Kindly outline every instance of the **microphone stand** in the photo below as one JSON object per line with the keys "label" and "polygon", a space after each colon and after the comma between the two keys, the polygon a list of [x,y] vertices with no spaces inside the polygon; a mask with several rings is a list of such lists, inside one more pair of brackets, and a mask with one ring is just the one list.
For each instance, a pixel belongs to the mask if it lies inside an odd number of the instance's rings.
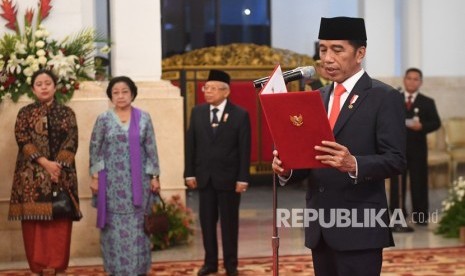
{"label": "microphone stand", "polygon": [[277,180],[278,177],[276,173],[273,173],[273,234],[272,238],[273,260],[273,276],[278,276],[279,274],[279,239],[277,223],[277,182],[280,180]]}
{"label": "microphone stand", "polygon": [[[272,223],[273,223],[272,227],[273,231],[271,241],[272,245],[273,263],[272,267],[273,271],[273,276],[279,276],[279,239],[277,223],[277,208],[278,204],[277,201],[278,197],[277,192],[277,182],[279,182],[277,174],[273,172],[273,184],[272,207],[273,211],[272,218]],[[257,88],[256,91],[259,92],[259,89],[262,89],[266,82],[261,82],[259,87],[255,86]],[[273,148],[274,150],[274,145]]]}
{"label": "microphone stand", "polygon": [[[279,237],[277,223],[277,211],[278,205],[277,198],[278,200],[277,189],[277,182],[279,182],[277,174],[273,172],[273,201],[272,199],[273,205],[273,233],[272,239],[273,261],[273,276],[279,276]],[[259,82],[266,78],[262,78],[262,79],[254,81],[254,86],[258,89],[262,89],[266,82]],[[291,71],[285,73],[289,74],[293,72],[302,69],[299,67]],[[286,85],[291,80],[285,80]]]}
{"label": "microphone stand", "polygon": [[[399,207],[403,215],[404,215],[404,211],[403,213],[404,208],[404,204],[403,197],[404,197],[403,192],[403,180],[402,175],[398,175],[398,197]],[[392,227],[392,232],[401,233],[407,233],[412,232],[415,230],[413,228],[407,225],[405,227],[401,224],[397,224]]]}

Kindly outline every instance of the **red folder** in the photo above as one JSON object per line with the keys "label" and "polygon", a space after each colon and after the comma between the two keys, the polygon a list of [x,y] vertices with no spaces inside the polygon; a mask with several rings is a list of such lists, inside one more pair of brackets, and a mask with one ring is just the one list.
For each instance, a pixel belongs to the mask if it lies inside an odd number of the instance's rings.
{"label": "red folder", "polygon": [[259,95],[263,111],[277,151],[285,169],[314,168],[318,168],[329,167],[314,158],[317,155],[322,155],[323,153],[314,149],[314,145],[321,145],[321,141],[325,140],[330,141],[335,141],[319,91],[310,91],[308,92],[292,92],[286,93],[264,94]]}

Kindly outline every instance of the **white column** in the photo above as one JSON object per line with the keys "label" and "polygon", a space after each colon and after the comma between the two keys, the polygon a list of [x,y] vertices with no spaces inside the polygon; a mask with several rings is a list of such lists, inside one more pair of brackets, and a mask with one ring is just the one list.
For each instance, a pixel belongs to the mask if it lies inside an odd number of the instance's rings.
{"label": "white column", "polygon": [[365,61],[365,67],[370,76],[378,78],[395,75],[396,36],[395,29],[395,1],[377,0],[362,0],[360,4],[360,16],[365,18],[365,22],[367,34],[367,53]]}
{"label": "white column", "polygon": [[422,68],[422,51],[423,47],[422,42],[422,5],[421,0],[411,0],[407,1],[402,1],[402,19],[403,25],[401,29],[402,35],[402,69],[404,70],[410,67],[415,67]]}
{"label": "white column", "polygon": [[151,81],[160,80],[161,74],[161,30],[160,1],[146,0],[131,1],[123,0],[115,0],[110,2],[111,33],[112,47],[112,75],[126,75],[137,81]]}

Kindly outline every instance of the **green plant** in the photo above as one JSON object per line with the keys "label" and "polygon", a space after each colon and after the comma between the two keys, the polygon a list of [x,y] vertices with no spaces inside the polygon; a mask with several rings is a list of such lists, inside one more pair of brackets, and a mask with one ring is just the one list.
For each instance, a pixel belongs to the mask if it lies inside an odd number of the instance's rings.
{"label": "green plant", "polygon": [[441,218],[439,222],[439,226],[436,231],[436,233],[448,237],[458,238],[459,234],[460,228],[465,226],[465,181],[462,176],[452,184],[451,188],[450,186],[448,198],[443,202],[443,213]]}
{"label": "green plant", "polygon": [[[1,16],[8,22],[5,26],[15,33],[4,33],[0,40],[0,103],[6,96],[16,102],[22,94],[35,98],[30,88],[32,74],[42,68],[49,68],[58,76],[56,99],[60,102],[65,102],[71,99],[75,90],[79,88],[79,82],[83,80],[93,80],[95,71],[94,53],[98,50],[95,43],[105,41],[92,29],[85,29],[60,41],[50,38],[50,34],[41,24],[43,20],[47,18],[52,7],[50,4],[51,0],[38,0],[38,12],[34,25],[34,9],[28,8],[24,15],[24,27],[20,27],[17,18],[17,9],[11,0],[1,0],[0,5],[2,12]],[[99,50],[108,53],[110,47],[104,46]]]}
{"label": "green plant", "polygon": [[182,203],[179,195],[173,195],[170,200],[166,202],[165,206],[161,203],[155,203],[152,208],[152,211],[156,213],[165,213],[168,219],[168,232],[153,234],[151,238],[153,246],[153,250],[161,250],[176,245],[189,243],[194,232],[193,227],[193,217],[192,210],[188,208]]}

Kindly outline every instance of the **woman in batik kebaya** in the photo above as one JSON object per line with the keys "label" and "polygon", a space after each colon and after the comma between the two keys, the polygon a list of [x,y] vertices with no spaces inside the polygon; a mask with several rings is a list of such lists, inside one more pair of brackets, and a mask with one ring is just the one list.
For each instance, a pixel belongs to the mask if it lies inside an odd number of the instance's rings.
{"label": "woman in batik kebaya", "polygon": [[[32,90],[37,100],[33,103],[21,108],[17,116],[15,127],[15,135],[19,150],[17,158],[10,201],[9,220],[21,220],[22,231],[26,255],[31,271],[36,275],[63,275],[68,266],[70,249],[72,222],[80,219],[77,178],[75,164],[75,156],[78,145],[78,132],[75,115],[71,108],[57,103],[54,96],[56,91],[57,78],[50,70],[41,69],[33,74],[31,78]],[[56,191],[57,184],[64,188],[71,193],[75,201],[76,214],[68,217],[54,218],[52,211],[52,191]]]}
{"label": "woman in batik kebaya", "polygon": [[94,203],[97,208],[97,227],[101,229],[100,243],[106,272],[112,275],[146,275],[150,269],[151,261],[151,243],[149,237],[143,231],[144,214],[150,207],[152,198],[151,193],[157,193],[160,189],[159,177],[160,173],[155,136],[151,119],[148,113],[134,107],[130,105],[137,95],[137,87],[131,79],[124,76],[112,78],[107,88],[107,94],[114,106],[105,112],[99,115],[93,129],[90,145],[90,173],[92,177],[91,189],[96,199]]}

